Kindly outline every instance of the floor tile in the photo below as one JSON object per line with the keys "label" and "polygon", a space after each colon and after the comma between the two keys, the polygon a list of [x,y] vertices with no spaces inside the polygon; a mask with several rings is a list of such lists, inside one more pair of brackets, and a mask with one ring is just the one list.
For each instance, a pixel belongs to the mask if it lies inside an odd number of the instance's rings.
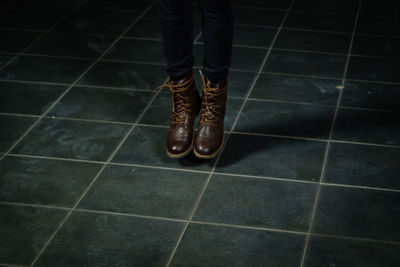
{"label": "floor tile", "polygon": [[110,86],[112,87],[136,89],[154,89],[165,81],[167,77],[163,66],[128,63],[106,62],[103,61],[96,64],[79,82],[79,84],[84,85]]}
{"label": "floor tile", "polygon": [[290,136],[303,137],[319,138],[328,139],[335,110],[335,106],[324,106],[290,103],[280,103],[274,102],[249,100],[241,113],[234,130],[241,132],[265,133],[269,134]]}
{"label": "floor tile", "polygon": [[381,16],[365,16],[361,14],[358,21],[357,25],[356,34],[369,34],[385,36],[399,37],[400,35],[399,26],[400,28],[400,21],[398,20],[398,16],[399,8],[391,10],[392,13]]}
{"label": "floor tile", "polygon": [[183,227],[182,223],[121,216],[98,214],[94,214],[79,212],[74,212],[44,253],[39,259],[37,266],[80,266],[84,265],[97,266],[161,266],[166,264],[171,253],[177,241],[179,235]]}
{"label": "floor tile", "polygon": [[[170,121],[172,113],[172,102],[170,94],[165,92],[159,94],[144,115],[140,122],[140,123],[158,125],[166,126],[170,126]],[[244,99],[238,99],[228,98],[226,112],[224,122],[224,130],[228,132],[231,128],[237,116]],[[198,115],[195,120],[194,125],[195,129],[198,129],[199,119]]]}
{"label": "floor tile", "polygon": [[71,83],[92,63],[88,60],[45,57],[29,56],[20,56],[0,72],[0,79],[29,81],[46,82],[67,83]]}
{"label": "floor tile", "polygon": [[158,18],[143,18],[133,25],[133,26],[125,35],[125,37],[131,37],[146,38],[161,39],[162,38],[160,26],[160,22]]}
{"label": "floor tile", "polygon": [[55,2],[50,0],[44,0],[42,1],[14,1],[10,7],[4,10],[0,10],[0,27],[10,28],[31,29],[41,29],[46,30],[52,27],[66,15],[79,5],[79,0],[67,1],[59,1]]}
{"label": "floor tile", "polygon": [[4,54],[0,53],[0,68],[1,68],[10,60],[14,57],[14,55],[6,54]]}
{"label": "floor tile", "polygon": [[392,38],[372,36],[365,36],[355,35],[354,42],[352,46],[352,54],[372,56],[393,57],[400,57],[400,39],[396,38]]}
{"label": "floor tile", "polygon": [[233,40],[233,45],[257,46],[270,47],[272,41],[277,31],[277,29],[261,27],[248,26],[240,25],[236,25],[234,29]]}
{"label": "floor tile", "polygon": [[312,236],[310,240],[308,252],[305,259],[305,266],[309,267],[314,266],[375,266],[397,266],[400,261],[400,246],[398,245],[364,241],[349,240],[332,238],[327,238]]}
{"label": "floor tile", "polygon": [[312,78],[304,78],[288,76],[277,75],[261,74],[258,79],[250,95],[251,98],[264,99],[283,101],[301,102],[328,105],[336,105],[337,100],[339,93],[339,88],[341,85],[341,81],[337,80],[320,79]]}
{"label": "floor tile", "polygon": [[327,0],[323,1],[315,0],[297,0],[294,4],[292,9],[296,11],[311,11],[325,13],[334,13],[352,15],[356,15],[358,8],[358,2],[360,1],[354,0]]}
{"label": "floor tile", "polygon": [[146,106],[154,94],[153,92],[147,92],[128,90],[109,89],[82,87],[74,87],[65,95],[49,113],[49,115],[65,117],[112,121],[128,122],[132,123],[135,122]]}
{"label": "floor tile", "polygon": [[100,56],[111,44],[114,41],[115,37],[100,35],[101,34],[93,35],[76,34],[58,33],[49,33],[42,39],[38,42],[33,45],[26,53],[30,53],[48,55],[64,56],[77,57],[96,58]]}
{"label": "floor tile", "polygon": [[363,189],[322,186],[320,190],[320,195],[313,228],[311,232],[321,234],[328,234],[341,236],[358,237],[380,240],[393,241],[399,242],[400,238],[400,233],[397,228],[400,222],[400,211],[398,208],[400,204],[400,194],[397,192],[393,192]]}
{"label": "floor tile", "polygon": [[268,8],[283,9],[287,9],[290,5],[291,1],[289,0],[271,0],[267,1],[261,0],[248,0],[244,3],[243,0],[232,0],[233,7],[234,6],[246,6],[251,7]]}
{"label": "floor tile", "polygon": [[300,231],[308,231],[309,223],[317,189],[317,184],[297,183],[241,177],[221,175],[213,175],[192,220],[239,225],[272,228],[276,229]]}
{"label": "floor tile", "polygon": [[25,31],[23,31],[2,29],[0,30],[0,34],[1,38],[6,41],[4,41],[0,43],[0,51],[7,52],[12,52],[17,53],[21,51],[34,41],[37,38],[41,35],[41,32]]}
{"label": "floor tile", "polygon": [[197,158],[191,153],[186,157],[179,159],[174,159],[167,156],[165,147],[166,143],[166,139],[168,132],[168,128],[150,127],[143,127],[137,126],[132,132],[113,159],[113,162],[122,163],[144,164],[145,165],[160,166],[174,168],[208,171],[211,170],[215,160],[205,160]]}
{"label": "floor tile", "polygon": [[233,8],[235,23],[238,24],[254,25],[263,26],[268,26],[279,27],[285,15],[286,11],[274,10],[270,10],[255,8]]}
{"label": "floor tile", "polygon": [[142,62],[158,64],[165,64],[164,53],[161,41],[146,40],[130,39],[120,39],[114,47],[105,55],[104,59],[125,60],[134,61],[138,62]]}
{"label": "floor tile", "polygon": [[320,77],[339,78],[340,80],[343,76],[346,60],[346,56],[342,55],[338,55],[324,54],[289,51],[281,51],[273,50],[269,56],[263,70],[265,72],[289,74],[295,74]]}
{"label": "floor tile", "polygon": [[54,119],[47,119],[45,118],[29,132],[27,136],[13,149],[12,153],[56,157],[105,161],[128,130],[129,126],[103,123]]}
{"label": "floor tile", "polygon": [[102,165],[98,164],[65,161],[41,159],[16,157],[6,157],[0,163],[0,182],[2,185],[0,189],[0,201],[6,201],[32,204],[36,204],[67,207],[72,207],[84,191],[100,169]]}
{"label": "floor tile", "polygon": [[[236,70],[254,71],[258,71],[268,50],[267,49],[253,48],[237,47],[233,47],[232,52],[231,69]],[[195,66],[203,66],[204,46],[199,44],[198,44],[194,46],[194,54]]]}
{"label": "floor tile", "polygon": [[232,134],[224,150],[216,169],[217,172],[221,172],[248,175],[254,175],[275,177],[311,181],[319,181],[326,144],[322,142],[270,137],[236,134]]}
{"label": "floor tile", "polygon": [[124,1],[102,2],[91,0],[86,3],[70,16],[55,28],[58,31],[74,32],[87,33],[106,34],[118,36],[131,24],[135,21],[135,20],[145,9],[151,3],[148,1],[140,1],[128,2]]}
{"label": "floor tile", "polygon": [[67,86],[50,85],[42,84],[34,84],[10,82],[0,82],[0,92],[1,96],[0,103],[0,112],[12,113],[29,114],[40,115],[61,95],[63,91],[67,89]]}
{"label": "floor tile", "polygon": [[348,107],[354,107],[385,110],[392,111],[400,111],[400,106],[399,102],[400,98],[400,85],[396,85],[380,83],[367,82],[347,81],[345,84],[342,95],[340,105]]}
{"label": "floor tile", "polygon": [[400,148],[388,148],[373,146],[348,144],[342,143],[331,143],[328,158],[324,180],[324,182],[331,183],[365,186],[396,189],[400,189],[400,182],[398,178],[400,175]]}
{"label": "floor tile", "polygon": [[346,33],[352,33],[355,21],[355,17],[346,15],[334,14],[314,13],[307,11],[294,11],[289,14],[284,26],[285,27],[303,29],[309,29],[318,30],[339,32]]}
{"label": "floor tile", "polygon": [[102,174],[80,204],[78,208],[110,211],[143,215],[164,217],[182,219],[188,219],[208,174],[184,172],[177,171],[112,165],[108,167]]}
{"label": "floor tile", "polygon": [[2,216],[0,216],[1,234],[2,240],[6,240],[9,242],[1,242],[0,247],[0,262],[10,264],[18,264],[29,265],[40,251],[57,227],[68,211],[43,208],[24,207],[8,205],[1,205],[0,209],[1,209]]}
{"label": "floor tile", "polygon": [[274,48],[317,51],[324,52],[338,53],[342,53],[347,54],[349,48],[351,36],[350,34],[339,34],[324,32],[320,32],[304,31],[284,29],[280,33],[274,45]]}
{"label": "floor tile", "polygon": [[0,152],[6,152],[18,139],[36,120],[36,118],[28,117],[16,116],[12,116],[0,115],[0,124],[1,126],[0,131]]}
{"label": "floor tile", "polygon": [[400,83],[400,77],[397,70],[400,68],[400,59],[392,59],[374,58],[358,57],[352,56],[350,58],[347,76],[348,79],[352,79],[367,80],[376,81],[393,82]]}
{"label": "floor tile", "polygon": [[345,140],[359,142],[375,143],[391,145],[400,145],[400,135],[398,134],[400,131],[400,113],[395,113],[372,111],[358,110],[346,109],[340,108],[337,117],[333,133],[333,139],[340,140]]}
{"label": "floor tile", "polygon": [[190,266],[194,264],[198,266],[295,266],[299,264],[301,259],[302,249],[304,245],[304,236],[247,229],[242,229],[213,226],[194,224],[190,224],[187,229],[172,261],[171,266]]}

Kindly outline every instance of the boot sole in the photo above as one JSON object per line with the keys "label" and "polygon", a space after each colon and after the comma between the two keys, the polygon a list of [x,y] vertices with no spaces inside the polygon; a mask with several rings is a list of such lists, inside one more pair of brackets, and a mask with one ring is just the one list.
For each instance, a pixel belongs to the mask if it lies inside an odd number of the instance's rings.
{"label": "boot sole", "polygon": [[181,153],[177,154],[170,153],[166,147],[166,152],[169,157],[174,158],[180,158],[184,157],[190,153],[193,148],[194,139],[194,135],[193,133],[191,144],[189,148],[185,151]]}
{"label": "boot sole", "polygon": [[213,153],[209,155],[204,155],[197,152],[196,149],[193,149],[194,155],[199,158],[204,159],[209,159],[213,158],[220,153],[221,148],[222,149],[224,142],[225,134],[224,134],[221,144],[217,150]]}

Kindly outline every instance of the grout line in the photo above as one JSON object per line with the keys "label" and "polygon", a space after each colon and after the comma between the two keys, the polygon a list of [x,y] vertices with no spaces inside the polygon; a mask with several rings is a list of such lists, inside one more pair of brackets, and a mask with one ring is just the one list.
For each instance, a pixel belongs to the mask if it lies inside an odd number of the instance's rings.
{"label": "grout line", "polygon": [[0,115],[5,116],[11,116],[22,117],[26,117],[39,118],[40,116],[41,115],[28,114],[16,113],[0,112]]}
{"label": "grout line", "polygon": [[[281,229],[265,227],[257,226],[252,226],[232,224],[214,222],[200,221],[193,220],[189,221],[184,219],[179,219],[166,217],[146,215],[135,214],[131,213],[117,212],[102,210],[93,210],[80,208],[76,208],[75,211],[88,213],[92,213],[106,215],[112,215],[139,218],[153,220],[158,220],[174,222],[183,223],[189,223],[198,224],[221,227],[226,227],[242,229],[256,230],[282,233],[302,235],[307,235],[307,232]],[[343,236],[327,234],[316,233],[312,233],[311,236],[315,236],[320,237],[341,239],[355,241],[381,243],[383,244],[400,245],[400,241],[394,241],[375,239],[353,236]],[[46,205],[39,205],[23,203],[11,202],[5,202],[1,201],[0,205],[28,207],[51,209],[66,210],[71,210],[70,208],[62,207],[58,207]]]}
{"label": "grout line", "polygon": [[92,119],[88,119],[69,117],[58,116],[52,115],[48,115],[50,116],[44,116],[43,119],[49,119],[62,120],[75,121],[79,121],[97,123],[113,124],[122,125],[131,125],[135,122],[128,122],[112,121]]}
{"label": "grout line", "polygon": [[0,263],[0,266],[9,267],[27,267],[27,265],[18,265],[14,264]]}
{"label": "grout line", "polygon": [[[43,39],[46,34],[50,32],[55,28],[62,22],[76,11],[81,7],[87,2],[90,0],[83,0],[82,2],[75,7],[69,12],[65,15],[59,20],[49,29],[45,31],[41,34],[35,39],[27,46],[21,51],[0,67],[0,71],[4,70],[4,69],[16,60],[17,58],[28,50],[35,44],[42,39]],[[1,157],[0,159],[1,161]]]}
{"label": "grout line", "polygon": [[[222,172],[214,171],[213,174],[217,175],[232,176],[237,177],[252,178],[256,179],[277,181],[286,182],[300,183],[313,184],[319,184],[332,187],[343,187],[355,189],[362,189],[373,190],[386,191],[400,193],[400,189],[386,188],[380,187],[366,186],[349,184],[329,183],[306,180],[298,179],[294,179],[281,177],[263,176],[247,174],[233,173]],[[189,169],[182,168],[178,168],[141,164],[129,163],[109,162],[108,165],[120,166],[129,167],[134,167],[165,170],[172,171],[195,173],[206,174],[210,174],[212,171],[205,171]],[[95,161],[89,160],[75,159],[55,157],[39,156],[22,154],[13,154],[11,153],[7,156],[10,157],[29,158],[51,160],[66,161],[83,163],[96,164],[105,164],[108,162]],[[136,124],[136,126],[141,126],[140,124]]]}
{"label": "grout line", "polygon": [[[160,92],[162,90],[157,90],[137,119],[135,123],[131,127],[108,158],[105,163],[79,198],[72,208],[58,226],[44,246],[42,248],[31,264],[33,266],[55,237],[59,231],[72,214],[77,208],[79,204],[89,191],[107,166],[111,163],[112,160],[131,133],[135,128],[137,124],[142,118]],[[129,31],[131,27],[153,7],[156,2],[154,2],[148,6],[140,16],[130,25],[126,29],[116,41],[105,51],[103,55],[127,32]]]}
{"label": "grout line", "polygon": [[[337,101],[336,109],[333,117],[329,137],[326,148],[323,162],[321,172],[319,183],[311,216],[310,220],[310,224],[306,238],[303,251],[302,256],[300,267],[304,267],[305,259],[307,254],[310,235],[312,231],[315,219],[316,211],[317,210],[320,193],[321,185],[323,183],[323,179],[326,171],[327,161],[330,148],[331,141],[340,104],[343,90],[339,90],[339,95]],[[344,70],[342,79],[341,88],[343,88],[346,80],[347,72],[349,64],[351,52],[353,44],[358,21],[361,7],[362,3],[362,0],[359,0],[358,5],[357,14],[355,18],[353,28],[351,40],[349,45],[347,58],[346,63]]]}
{"label": "grout line", "polygon": [[99,164],[105,164],[106,162],[90,160],[78,159],[69,158],[55,157],[43,156],[24,154],[18,154],[10,153],[6,156],[9,157],[18,157],[27,158],[44,159],[51,160],[68,161],[75,162]]}
{"label": "grout line", "polygon": [[[56,229],[41,249],[32,262],[29,266],[33,266],[47,248],[62,227],[69,218],[74,210],[76,209],[80,202],[85,196],[99,176],[103,171],[114,156],[135,127],[135,124],[133,124],[114,150],[109,157],[106,162],[99,171],[71,209],[60,223]],[[155,2],[152,2],[139,16],[135,18],[133,22],[126,28],[116,40],[108,46],[108,47],[97,60],[88,67],[75,81],[66,91],[61,97],[78,81],[108,52],[122,37],[128,31],[154,6]],[[137,123],[146,111],[152,102],[158,94],[160,90],[158,90],[154,95],[140,115],[137,120]],[[44,115],[54,106],[53,104],[47,111]]]}
{"label": "grout line", "polygon": [[[203,196],[205,192],[218,163],[221,156],[232,132],[240,116],[241,111],[242,111],[253,88],[269,56],[272,49],[268,49],[266,54],[252,83],[249,90],[246,95],[245,99],[242,104],[240,109],[230,130],[227,134],[225,140],[219,153],[214,163],[210,174],[203,186],[199,195],[195,203],[190,216],[189,217],[188,221],[185,225],[173,250],[165,267],[169,267],[176,252],[189,224],[192,220],[192,219]],[[293,5],[295,0],[292,0],[290,6],[286,12],[278,29],[275,34],[273,39],[271,42],[271,48],[273,48],[275,42],[286,20]]]}
{"label": "grout line", "polygon": [[16,145],[39,123],[61,99],[77,84],[80,79],[90,71],[93,67],[95,65],[103,58],[122,37],[134,24],[142,18],[142,17],[155,2],[153,2],[149,7],[142,12],[142,14],[135,18],[135,19],[119,37],[113,41],[101,55],[91,64],[84,70],[82,74],[75,79],[73,83],[69,85],[69,86],[47,109],[28,129],[6,152],[7,153],[3,154],[0,158],[0,161],[9,153],[13,150]]}

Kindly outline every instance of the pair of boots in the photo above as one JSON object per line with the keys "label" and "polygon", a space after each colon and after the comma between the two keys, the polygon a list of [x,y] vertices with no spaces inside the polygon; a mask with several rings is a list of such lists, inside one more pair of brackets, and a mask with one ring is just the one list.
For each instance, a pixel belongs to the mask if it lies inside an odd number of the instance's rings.
{"label": "pair of boots", "polygon": [[[215,84],[201,74],[203,85],[203,95],[201,99],[195,84],[193,71],[190,75],[178,81],[172,81],[169,77],[168,82],[165,86],[169,87],[172,98],[172,113],[170,127],[166,143],[166,149],[168,156],[175,158],[180,158],[186,156],[193,148],[195,157],[207,159],[215,157],[220,151],[222,147],[224,139],[224,118],[226,109],[227,87],[227,80],[226,78],[220,82]],[[197,136],[194,136],[194,122],[195,118],[200,112],[200,119],[198,127]]]}

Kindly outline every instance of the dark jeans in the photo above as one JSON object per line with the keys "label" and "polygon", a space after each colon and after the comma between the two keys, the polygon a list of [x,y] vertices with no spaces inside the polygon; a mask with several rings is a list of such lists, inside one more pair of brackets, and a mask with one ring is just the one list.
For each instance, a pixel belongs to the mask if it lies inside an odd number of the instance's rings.
{"label": "dark jeans", "polygon": [[[194,62],[194,58],[192,53],[193,41],[192,0],[158,0],[160,22],[164,51],[167,62],[166,72],[173,80],[177,80],[186,76],[191,73]],[[203,39],[205,51],[203,62],[203,72],[212,82],[217,83],[227,76],[231,60],[233,31],[233,14],[230,0],[199,0],[199,4],[202,12],[202,19]]]}

